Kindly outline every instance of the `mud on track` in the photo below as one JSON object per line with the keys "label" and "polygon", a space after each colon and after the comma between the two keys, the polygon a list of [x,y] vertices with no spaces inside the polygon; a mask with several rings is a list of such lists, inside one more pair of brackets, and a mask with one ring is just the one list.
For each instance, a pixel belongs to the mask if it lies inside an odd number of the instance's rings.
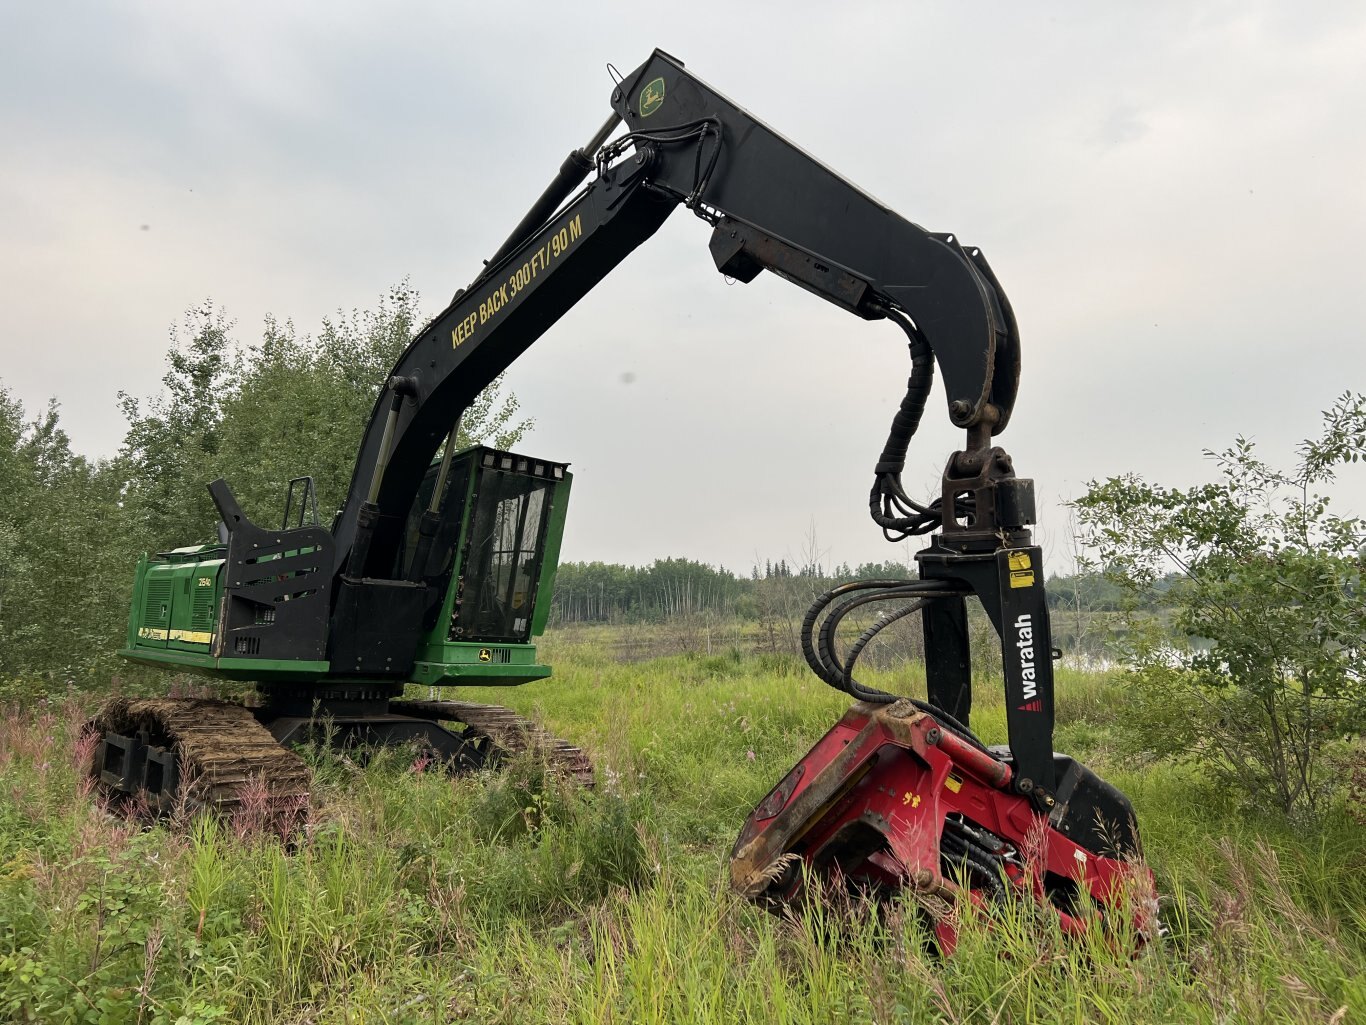
{"label": "mud on track", "polygon": [[84,732],[117,733],[132,737],[145,730],[152,744],[177,751],[185,787],[183,799],[193,804],[211,807],[230,813],[240,806],[246,793],[265,786],[271,805],[293,802],[306,806],[310,791],[311,774],[298,754],[281,746],[244,706],[214,700],[158,698],[142,699],[113,698],[84,726]]}

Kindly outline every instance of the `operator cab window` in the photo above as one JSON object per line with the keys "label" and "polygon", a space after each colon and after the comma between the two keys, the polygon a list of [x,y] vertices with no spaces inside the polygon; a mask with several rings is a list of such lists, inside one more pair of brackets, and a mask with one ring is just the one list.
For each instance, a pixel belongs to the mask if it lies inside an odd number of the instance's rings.
{"label": "operator cab window", "polygon": [[540,574],[552,481],[486,468],[478,485],[467,551],[463,563],[463,583],[453,611],[450,639],[524,643],[530,639],[531,618]]}

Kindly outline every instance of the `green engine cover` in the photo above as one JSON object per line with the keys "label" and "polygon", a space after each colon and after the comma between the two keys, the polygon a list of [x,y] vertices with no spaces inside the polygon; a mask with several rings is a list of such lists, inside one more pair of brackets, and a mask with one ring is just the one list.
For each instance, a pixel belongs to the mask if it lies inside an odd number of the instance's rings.
{"label": "green engine cover", "polygon": [[184,548],[160,554],[151,560],[144,556],[137,568],[128,634],[128,649],[175,650],[205,653],[209,651],[216,625],[225,549],[221,546],[204,545]]}

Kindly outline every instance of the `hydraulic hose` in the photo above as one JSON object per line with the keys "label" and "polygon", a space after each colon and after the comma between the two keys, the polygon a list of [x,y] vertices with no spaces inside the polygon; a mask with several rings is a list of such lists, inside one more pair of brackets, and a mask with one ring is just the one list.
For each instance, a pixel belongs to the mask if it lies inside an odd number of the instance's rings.
{"label": "hydraulic hose", "polygon": [[878,591],[846,599],[830,612],[823,621],[819,630],[817,650],[823,661],[835,671],[850,693],[861,700],[889,703],[896,700],[898,696],[862,686],[851,676],[847,676],[838,667],[842,665],[834,646],[835,633],[842,620],[855,609],[871,603],[893,600],[914,595],[916,588],[909,586]]}
{"label": "hydraulic hose", "polygon": [[[827,590],[813,601],[803,619],[801,633],[802,650],[807,663],[820,679],[828,685],[861,701],[886,705],[904,699],[921,711],[931,715],[945,728],[984,753],[987,748],[966,726],[937,706],[915,698],[899,696],[861,685],[852,674],[856,653],[843,667],[833,649],[834,633],[840,620],[855,607],[877,601],[917,597],[911,608],[900,610],[890,619],[865,632],[874,633],[929,601],[939,597],[962,596],[964,592],[939,582],[882,579],[849,582]],[[845,602],[834,608],[823,623],[820,618],[839,598],[846,598]],[[872,595],[857,595],[861,591],[874,591]]]}
{"label": "hydraulic hose", "polygon": [[880,613],[876,622],[862,633],[850,649],[845,659],[843,673],[846,678],[852,678],[853,669],[863,650],[880,631],[911,614],[926,607],[930,599],[921,598],[906,605],[892,613]]}
{"label": "hydraulic hose", "polygon": [[817,597],[809,607],[803,619],[801,630],[802,653],[810,667],[820,679],[836,689],[847,690],[843,680],[833,668],[826,665],[816,651],[812,636],[815,623],[828,605],[841,596],[859,590],[873,588],[897,588],[906,585],[906,580],[866,580],[842,584],[828,590]]}
{"label": "hydraulic hose", "polygon": [[912,367],[905,394],[893,420],[889,434],[875,470],[876,475],[891,474],[899,477],[903,470],[910,441],[918,429],[934,381],[934,358],[928,342],[916,326],[902,312],[887,308],[887,316],[901,327],[908,337]]}
{"label": "hydraulic hose", "polygon": [[884,313],[907,334],[912,365],[906,392],[892,422],[888,437],[875,469],[875,479],[869,498],[870,514],[889,540],[901,540],[912,535],[928,533],[939,524],[938,502],[925,506],[910,500],[902,487],[901,478],[910,441],[918,429],[934,381],[934,357],[927,340],[913,322],[898,310],[887,308]]}
{"label": "hydraulic hose", "polygon": [[[803,619],[801,631],[802,654],[810,667],[822,681],[860,701],[886,705],[903,699],[935,718],[944,727],[983,752],[987,749],[965,725],[932,704],[864,686],[854,677],[854,668],[864,649],[882,629],[925,607],[934,598],[965,595],[964,591],[937,581],[879,579],[849,582],[827,590],[813,601]],[[930,533],[941,523],[942,498],[923,506],[906,496],[901,480],[909,444],[919,427],[934,380],[934,358],[929,343],[919,329],[902,311],[886,306],[879,311],[902,328],[908,339],[912,365],[905,394],[897,410],[875,470],[875,481],[870,494],[870,514],[889,540],[902,540],[911,535]],[[837,630],[846,616],[866,604],[907,599],[913,600],[890,614],[880,615],[875,623],[861,633],[845,659],[840,659],[835,644]],[[965,508],[954,508],[955,516],[971,512]]]}

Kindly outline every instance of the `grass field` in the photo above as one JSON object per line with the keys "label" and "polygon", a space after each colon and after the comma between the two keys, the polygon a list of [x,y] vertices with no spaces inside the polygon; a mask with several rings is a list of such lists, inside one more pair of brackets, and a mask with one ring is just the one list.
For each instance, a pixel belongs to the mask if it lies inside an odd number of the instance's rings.
{"label": "grass field", "polygon": [[[362,769],[346,759],[316,757],[315,802],[307,838],[293,850],[244,821],[173,822],[142,831],[107,816],[82,783],[74,727],[89,706],[82,698],[10,709],[0,724],[0,1019],[23,1022],[620,1022],[1366,1022],[1366,835],[1347,815],[1297,827],[1241,810],[1181,766],[1123,764],[1113,750],[1126,687],[1119,675],[1064,673],[1060,682],[1058,747],[1080,757],[1133,797],[1170,935],[1132,960],[1098,938],[1068,945],[1047,925],[1008,910],[992,921],[968,921],[956,955],[941,961],[927,953],[919,917],[898,908],[875,917],[861,905],[812,906],[801,917],[777,918],[730,896],[724,880],[728,849],[748,810],[840,715],[847,703],[788,659],[725,652],[620,663],[606,633],[578,632],[548,638],[555,681],[481,695],[533,715],[592,752],[599,772],[594,792],[569,792],[526,763],[503,772],[453,780],[406,755],[381,756]],[[988,740],[1004,739],[1003,712],[993,686],[981,685],[973,723]]]}

